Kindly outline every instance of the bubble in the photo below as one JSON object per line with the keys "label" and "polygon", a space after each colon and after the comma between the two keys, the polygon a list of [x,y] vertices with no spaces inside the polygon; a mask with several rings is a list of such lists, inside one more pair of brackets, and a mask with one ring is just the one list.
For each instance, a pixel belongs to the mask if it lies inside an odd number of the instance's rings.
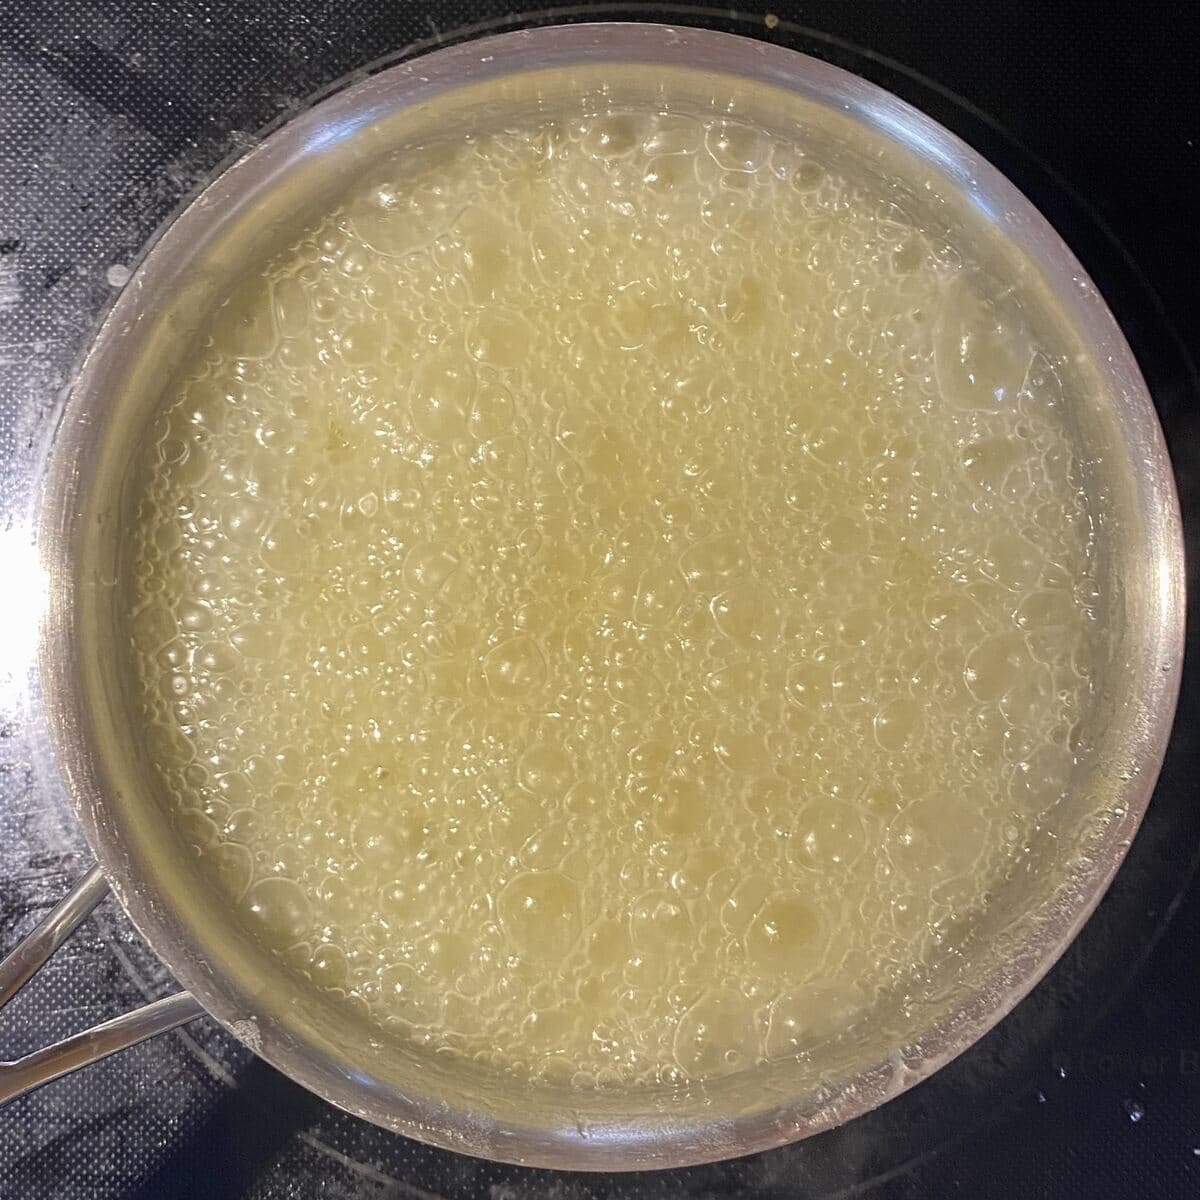
{"label": "bubble", "polygon": [[1000,699],[1014,686],[1031,664],[1027,647],[1023,638],[1016,632],[991,636],[968,653],[964,675],[967,686],[975,698],[982,701],[992,701]]}
{"label": "bubble", "polygon": [[257,842],[264,832],[264,818],[258,810],[253,808],[234,810],[226,818],[223,829],[224,834],[230,841],[241,843],[248,846]]}
{"label": "bubble", "polygon": [[966,446],[961,453],[962,463],[968,475],[978,487],[989,492],[999,492],[1009,474],[1022,458],[1019,446],[1011,439],[1003,437],[988,437],[973,442]]}
{"label": "bubble", "polygon": [[711,992],[691,1007],[679,1022],[674,1039],[674,1055],[677,1063],[690,1077],[699,1078],[750,1066],[756,1060],[758,1052],[758,1038],[752,1013],[746,1000],[730,988]]}
{"label": "bubble", "polygon": [[567,822],[560,821],[550,823],[531,836],[522,847],[519,855],[522,865],[532,869],[548,869],[560,866],[574,848],[575,842]]}
{"label": "bubble", "polygon": [[711,610],[718,629],[733,641],[742,644],[767,641],[774,631],[778,618],[778,609],[770,594],[758,584],[746,583],[722,592],[712,601]]}
{"label": "bubble", "polygon": [[552,961],[569,951],[579,937],[581,922],[579,907],[580,899],[577,885],[558,871],[524,872],[505,885],[497,897],[497,910],[502,924],[511,941],[516,953],[533,961]]}
{"label": "bubble", "polygon": [[641,149],[644,156],[652,160],[660,155],[677,156],[692,156],[699,150],[704,140],[705,132],[703,126],[683,115],[660,114],[645,123]]}
{"label": "bubble", "polygon": [[708,152],[723,170],[753,172],[760,168],[769,152],[770,144],[759,131],[749,127],[730,124],[710,127],[706,132],[705,143]]}
{"label": "bubble", "polygon": [[733,703],[735,698],[742,696],[760,685],[760,672],[755,664],[742,660],[735,660],[727,665],[711,672],[706,676],[703,682],[705,690],[717,700],[723,703]]}
{"label": "bubble", "polygon": [[569,1041],[573,1032],[573,1022],[569,1013],[560,1009],[530,1011],[521,1023],[521,1033],[523,1038],[532,1049],[544,1053],[559,1051],[563,1044]]}
{"label": "bubble", "polygon": [[690,945],[693,935],[692,925],[686,906],[676,897],[668,893],[654,893],[642,897],[633,905],[630,915],[630,933],[634,945],[659,956],[671,956],[671,946],[685,947]]}
{"label": "bubble", "polygon": [[1004,586],[1014,591],[1023,592],[1037,584],[1041,577],[1043,569],[1043,554],[1028,539],[1012,533],[1000,533],[992,537],[988,543],[984,570]]}
{"label": "bubble", "polygon": [[730,770],[741,776],[762,771],[769,766],[770,756],[764,741],[760,735],[735,732],[720,732],[714,744],[715,753],[720,762]]}
{"label": "bubble", "polygon": [[915,701],[907,698],[900,698],[889,703],[876,714],[874,721],[874,734],[877,741],[882,747],[891,752],[902,752],[917,735],[920,729],[921,717],[920,710]]}
{"label": "bubble", "polygon": [[845,867],[854,864],[866,850],[866,832],[861,813],[854,807],[833,796],[812,798],[800,806],[796,820],[797,835],[789,843],[789,853],[796,865]]}
{"label": "bubble", "polygon": [[821,531],[820,546],[829,553],[841,555],[850,555],[861,552],[867,540],[867,529],[864,520],[855,513],[839,513],[828,520]]}
{"label": "bubble", "polygon": [[473,402],[469,419],[469,428],[471,435],[482,441],[498,437],[511,429],[515,419],[515,408],[513,398],[509,392],[495,384],[489,384],[482,389]]}
{"label": "bubble", "polygon": [[733,579],[745,566],[745,549],[735,535],[723,535],[689,547],[681,556],[680,563],[685,577],[692,586],[701,591],[716,591]]}
{"label": "bubble", "polygon": [[418,952],[433,971],[448,980],[456,980],[468,969],[470,958],[473,952],[472,944],[459,934],[442,930],[422,940]]}
{"label": "bubble", "polygon": [[447,545],[434,542],[418,542],[409,551],[405,558],[403,574],[405,584],[416,592],[433,593],[441,589],[460,564],[456,553]]}
{"label": "bubble", "polygon": [[1019,315],[1011,305],[988,301],[961,280],[947,291],[934,333],[934,359],[942,394],[951,406],[967,410],[995,411],[1002,406],[1015,404],[1018,392],[1024,384],[1034,359],[1034,347]]}
{"label": "bubble", "polygon": [[747,960],[753,968],[780,980],[791,980],[811,972],[816,960],[817,945],[822,933],[821,921],[811,905],[796,896],[768,901],[756,914],[745,937]]}
{"label": "bubble", "polygon": [[1077,614],[1076,605],[1071,595],[1063,591],[1049,590],[1038,590],[1030,593],[1022,598],[1013,611],[1013,623],[1023,630],[1044,630],[1068,627]]}
{"label": "bubble", "polygon": [[213,616],[210,606],[202,602],[181,604],[177,609],[179,627],[189,633],[202,633],[212,628]]}
{"label": "bubble", "polygon": [[194,811],[183,811],[176,814],[174,822],[182,840],[195,851],[208,851],[216,845],[219,835],[218,826],[208,817],[202,813]]}
{"label": "bubble", "polygon": [[666,779],[654,792],[651,814],[655,830],[667,835],[693,838],[708,826],[716,814],[715,796],[721,794],[722,789],[712,781],[678,777]]}
{"label": "bubble", "polygon": [[825,169],[818,163],[811,160],[806,160],[791,174],[791,184],[797,191],[806,192],[813,192],[825,178]]}
{"label": "bubble", "polygon": [[311,978],[322,988],[343,988],[347,983],[350,969],[346,955],[338,946],[324,944],[317,947],[312,957],[309,970]]}
{"label": "bubble", "polygon": [[435,356],[419,360],[413,376],[410,404],[413,426],[420,435],[435,441],[449,441],[464,434],[475,393],[474,378],[464,366],[448,363],[445,356]]}
{"label": "bubble", "polygon": [[605,158],[622,157],[631,153],[640,140],[638,123],[634,118],[627,116],[610,116],[589,123],[587,130],[582,139],[581,144],[587,153]]}
{"label": "bubble", "polygon": [[385,824],[369,819],[360,819],[354,826],[351,838],[354,849],[360,860],[370,869],[377,873],[397,874],[409,863],[416,860],[425,845],[426,835],[416,815],[393,813]]}
{"label": "bubble", "polygon": [[515,434],[491,439],[481,447],[480,454],[485,470],[495,479],[503,481],[518,479],[527,469],[527,459],[525,449],[520,439]]}
{"label": "bubble", "polygon": [[272,288],[273,310],[277,329],[280,336],[284,338],[295,338],[300,336],[307,328],[310,317],[308,299],[303,286],[295,276],[286,276],[275,282]]}
{"label": "bubble", "polygon": [[255,883],[246,894],[245,903],[250,914],[269,937],[286,943],[299,940],[308,932],[311,922],[311,903],[297,882],[283,878],[266,878]]}
{"label": "bubble", "polygon": [[528,696],[544,683],[546,676],[546,662],[537,644],[531,637],[519,636],[504,642],[489,652],[484,661],[484,671],[489,687],[495,696],[502,699],[518,699]]}
{"label": "bubble", "polygon": [[510,369],[521,365],[530,353],[531,331],[527,323],[515,313],[498,310],[488,310],[476,319],[468,335],[468,349],[473,358],[480,362],[502,369]]}
{"label": "bubble", "polygon": [[561,748],[544,743],[530,748],[520,759],[518,767],[518,777],[522,786],[535,795],[556,798],[566,792],[573,779],[573,770],[570,758]]}
{"label": "bubble", "polygon": [[441,997],[431,993],[417,970],[405,963],[394,963],[383,967],[378,973],[378,988],[389,1009],[415,1025],[432,1026],[440,1019],[442,1007]]}

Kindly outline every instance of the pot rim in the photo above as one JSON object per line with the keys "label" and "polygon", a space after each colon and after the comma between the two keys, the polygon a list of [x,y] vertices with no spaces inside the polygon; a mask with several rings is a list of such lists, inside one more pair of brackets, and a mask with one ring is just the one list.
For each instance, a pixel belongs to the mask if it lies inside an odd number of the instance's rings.
{"label": "pot rim", "polygon": [[[47,585],[47,605],[38,643],[42,690],[52,743],[84,833],[126,913],[159,957],[223,1027],[285,1074],[348,1112],[434,1145],[507,1162],[568,1169],[628,1170],[689,1165],[756,1152],[805,1137],[860,1115],[933,1073],[999,1022],[1051,967],[1095,908],[1119,866],[1150,798],[1168,742],[1183,664],[1184,570],[1181,520],[1171,467],[1154,406],[1130,349],[1102,298],[1062,239],[1013,184],[959,139],[922,113],[863,78],[790,49],[710,30],[627,21],[547,26],[473,40],[436,50],[348,85],[286,122],[221,174],[155,236],[129,283],[108,313],[74,381],[45,476],[38,540]],[[191,245],[220,223],[231,200],[268,186],[299,148],[344,135],[379,114],[409,107],[458,87],[529,70],[591,63],[683,66],[769,84],[842,109],[936,166],[980,203],[1003,215],[1006,234],[1033,256],[1090,352],[1110,392],[1134,467],[1137,498],[1145,519],[1155,621],[1135,653],[1148,681],[1122,808],[1106,827],[1102,843],[1025,941],[1020,952],[962,1005],[906,1047],[852,1080],[739,1117],[631,1123],[589,1133],[568,1117],[555,1129],[501,1124],[427,1097],[372,1089],[352,1064],[333,1061],[323,1047],[297,1047],[297,1035],[253,1020],[253,1004],[219,977],[219,965],[205,960],[192,930],[143,884],[111,818],[79,676],[79,612],[73,566],[86,498],[85,448],[103,422],[93,407],[109,371],[121,360],[123,338],[138,322],[143,296],[171,286]]]}

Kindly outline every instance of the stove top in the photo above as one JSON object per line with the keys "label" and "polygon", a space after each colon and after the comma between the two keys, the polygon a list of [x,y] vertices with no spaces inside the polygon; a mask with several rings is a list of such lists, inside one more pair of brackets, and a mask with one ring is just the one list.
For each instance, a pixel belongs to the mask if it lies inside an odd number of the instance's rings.
{"label": "stove top", "polygon": [[[703,7],[589,6],[516,16],[492,0],[442,0],[420,5],[374,0],[263,0],[0,2],[0,571],[8,583],[0,604],[0,951],[11,947],[65,892],[91,861],[45,753],[29,672],[35,613],[19,583],[30,563],[31,502],[67,382],[97,322],[154,229],[220,165],[317,94],[348,76],[464,36],[554,20],[638,18],[706,25],[790,45],[858,72],[913,102],[985,153],[1039,205],[1087,266],[1127,333],[1158,405],[1178,473],[1192,563],[1200,530],[1200,381],[1187,347],[1200,345],[1200,311],[1192,294],[1200,260],[1200,77],[1195,69],[1198,21],[1128,4],[899,0],[892,4],[790,3],[756,15]],[[692,1196],[1035,1197],[1194,1196],[1200,1189],[1200,888],[1192,876],[1200,854],[1200,686],[1191,636],[1180,712],[1161,782],[1136,842],[1108,897],[1057,967],[994,1033],[924,1084],[854,1123],[795,1146],[730,1163],[647,1175],[577,1176],[479,1162],[399,1138],[338,1112],[277,1074],[205,1019],[48,1086],[0,1111],[0,1198],[99,1198],[490,1197],[494,1200]],[[111,902],[105,902],[0,1018],[0,1058],[11,1058],[176,987]]]}

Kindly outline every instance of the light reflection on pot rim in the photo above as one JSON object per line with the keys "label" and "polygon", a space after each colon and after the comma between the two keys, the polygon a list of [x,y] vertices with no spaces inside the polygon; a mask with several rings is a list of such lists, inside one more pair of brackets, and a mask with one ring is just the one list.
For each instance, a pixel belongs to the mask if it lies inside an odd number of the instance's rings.
{"label": "light reflection on pot rim", "polygon": [[484,43],[469,43],[431,54],[353,85],[280,128],[204,193],[151,250],[98,337],[75,388],[48,478],[41,545],[50,602],[42,646],[43,681],[57,746],[84,829],[132,919],[163,959],[228,1028],[254,1010],[253,994],[223,974],[219,955],[206,952],[204,938],[148,880],[152,865],[106,797],[109,768],[100,761],[92,718],[76,685],[80,608],[72,565],[81,544],[81,519],[104,425],[94,413],[136,354],[121,343],[136,333],[142,313],[167,295],[193,257],[240,207],[262,198],[304,154],[343,146],[384,108],[403,109],[418,92],[425,100],[479,80],[555,65],[640,63],[684,66],[697,73],[769,82],[827,104],[830,93],[846,96],[844,107],[945,171],[986,219],[1002,224],[1049,275],[1110,387],[1132,463],[1154,580],[1146,602],[1152,620],[1136,659],[1144,708],[1130,738],[1133,770],[1122,792],[1125,810],[1108,828],[1100,854],[995,981],[923,1037],[919,1069],[895,1070],[895,1056],[825,1095],[814,1110],[814,1094],[745,1116],[632,1121],[546,1128],[499,1124],[430,1096],[403,1094],[283,1025],[274,1013],[258,1016],[262,1056],[336,1104],[377,1122],[449,1148],[540,1165],[601,1169],[680,1165],[764,1149],[855,1116],[920,1079],[989,1029],[1039,980],[1094,908],[1120,861],[1147,802],[1169,733],[1182,655],[1183,585],[1180,522],[1169,465],[1150,399],[1114,321],[1067,248],[1009,183],[939,126],[865,81],[800,54],[723,34],[621,23],[613,26],[562,26],[502,35]]}

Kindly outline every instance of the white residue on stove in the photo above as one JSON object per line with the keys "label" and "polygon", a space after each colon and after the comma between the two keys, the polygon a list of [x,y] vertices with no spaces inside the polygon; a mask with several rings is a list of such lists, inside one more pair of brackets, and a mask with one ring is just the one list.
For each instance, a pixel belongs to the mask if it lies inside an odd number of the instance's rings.
{"label": "white residue on stove", "polygon": [[258,1054],[261,1047],[261,1039],[256,1019],[252,1017],[232,1021],[229,1025],[230,1031],[251,1050]]}

